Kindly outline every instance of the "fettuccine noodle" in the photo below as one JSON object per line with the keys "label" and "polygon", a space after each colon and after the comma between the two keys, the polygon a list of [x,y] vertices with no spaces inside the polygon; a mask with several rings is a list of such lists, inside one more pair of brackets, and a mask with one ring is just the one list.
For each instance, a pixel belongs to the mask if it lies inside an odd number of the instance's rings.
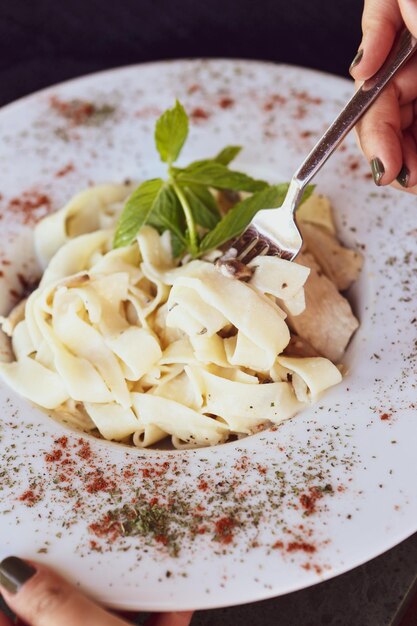
{"label": "fettuccine noodle", "polygon": [[85,429],[97,429],[105,439],[130,442],[139,447],[151,446],[169,435],[175,447],[215,445],[226,441],[232,435],[248,435],[267,423],[277,424],[293,416],[316,399],[319,393],[341,381],[340,369],[324,357],[298,358],[281,355],[291,339],[285,312],[296,315],[304,309],[304,284],[310,272],[308,268],[278,258],[260,257],[251,262],[255,270],[249,284],[224,276],[209,260],[193,260],[178,266],[172,257],[168,233],[161,235],[149,226],[143,227],[134,243],[128,247],[112,249],[115,219],[129,190],[123,185],[102,185],[78,194],[60,211],[43,220],[36,228],[35,243],[44,271],[39,287],[30,295],[20,313],[3,320],[3,330],[10,335],[15,361],[0,363],[0,377],[17,392],[43,408],[56,412]]}

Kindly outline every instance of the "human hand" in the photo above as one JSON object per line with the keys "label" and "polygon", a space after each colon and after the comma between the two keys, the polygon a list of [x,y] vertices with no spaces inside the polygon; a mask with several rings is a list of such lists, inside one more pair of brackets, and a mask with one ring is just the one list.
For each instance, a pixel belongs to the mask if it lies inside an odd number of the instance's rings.
{"label": "human hand", "polygon": [[[126,626],[128,622],[108,612],[93,602],[55,573],[45,567],[38,564],[30,564],[15,557],[10,557],[3,560],[0,564],[0,591],[9,606],[28,626],[78,626],[83,623],[93,626]],[[192,616],[192,612],[178,612],[153,615],[148,622],[149,626],[189,626]],[[12,621],[0,612],[0,626],[12,626]]]}
{"label": "human hand", "polygon": [[[385,185],[393,183],[395,187],[405,188],[412,193],[417,193],[417,54],[397,74],[358,124],[357,133],[361,148],[370,163],[374,180],[377,185]],[[350,72],[357,82],[370,78],[381,66],[390,50],[397,32],[403,27],[404,23],[413,35],[417,38],[417,0],[365,0],[362,22],[363,37],[357,54],[350,68]]]}

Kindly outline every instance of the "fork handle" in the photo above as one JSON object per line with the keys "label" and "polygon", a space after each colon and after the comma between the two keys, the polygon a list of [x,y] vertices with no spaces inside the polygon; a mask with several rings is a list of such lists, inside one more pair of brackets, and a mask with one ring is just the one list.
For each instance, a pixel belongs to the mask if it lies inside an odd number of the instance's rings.
{"label": "fork handle", "polygon": [[401,66],[406,62],[416,49],[417,41],[407,29],[403,29],[399,34],[388,57],[383,65],[374,76],[364,82],[349,101],[328,129],[314,147],[294,175],[293,183],[300,193],[316,174],[347,134],[351,130]]}

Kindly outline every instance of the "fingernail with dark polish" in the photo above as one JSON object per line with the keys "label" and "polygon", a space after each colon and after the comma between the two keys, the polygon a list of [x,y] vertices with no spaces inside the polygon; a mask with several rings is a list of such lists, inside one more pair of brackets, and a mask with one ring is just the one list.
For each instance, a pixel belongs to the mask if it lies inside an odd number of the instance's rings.
{"label": "fingernail with dark polish", "polygon": [[378,157],[374,157],[370,162],[372,174],[375,183],[378,187],[381,183],[381,180],[385,172],[385,170],[384,166],[382,162]]}
{"label": "fingernail with dark polish", "polygon": [[350,71],[358,65],[362,59],[363,55],[363,49],[359,49],[354,58],[349,68],[349,72]]}
{"label": "fingernail with dark polish", "polygon": [[410,173],[408,169],[405,165],[403,165],[396,179],[399,184],[405,188],[409,187],[408,186],[409,178]]}
{"label": "fingernail with dark polish", "polygon": [[4,587],[8,591],[14,594],[18,592],[25,582],[29,580],[36,572],[36,569],[24,561],[17,557],[12,556],[4,559],[0,564],[0,585]]}

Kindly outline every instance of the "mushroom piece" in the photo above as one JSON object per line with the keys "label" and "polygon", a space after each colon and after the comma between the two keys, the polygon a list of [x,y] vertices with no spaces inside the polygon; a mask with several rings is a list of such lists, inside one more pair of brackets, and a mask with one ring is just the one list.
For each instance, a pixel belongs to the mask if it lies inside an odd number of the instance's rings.
{"label": "mushroom piece", "polygon": [[305,292],[306,306],[305,311],[296,316],[289,314],[287,319],[291,330],[313,347],[318,353],[336,363],[340,361],[353,334],[360,324],[354,315],[348,301],[338,291],[333,282],[323,274],[318,264],[310,253],[304,252],[297,257],[296,262],[312,269],[304,287]]}
{"label": "mushroom piece", "polygon": [[300,221],[299,226],[304,242],[304,249],[311,252],[327,277],[335,284],[339,291],[344,291],[358,278],[362,265],[362,256],[356,251],[343,247],[336,238],[335,236],[324,230],[319,226]]}
{"label": "mushroom piece", "polygon": [[303,358],[308,358],[322,356],[318,351],[314,348],[303,338],[297,335],[293,334],[290,339],[290,341],[283,353],[286,356],[296,357]]}

